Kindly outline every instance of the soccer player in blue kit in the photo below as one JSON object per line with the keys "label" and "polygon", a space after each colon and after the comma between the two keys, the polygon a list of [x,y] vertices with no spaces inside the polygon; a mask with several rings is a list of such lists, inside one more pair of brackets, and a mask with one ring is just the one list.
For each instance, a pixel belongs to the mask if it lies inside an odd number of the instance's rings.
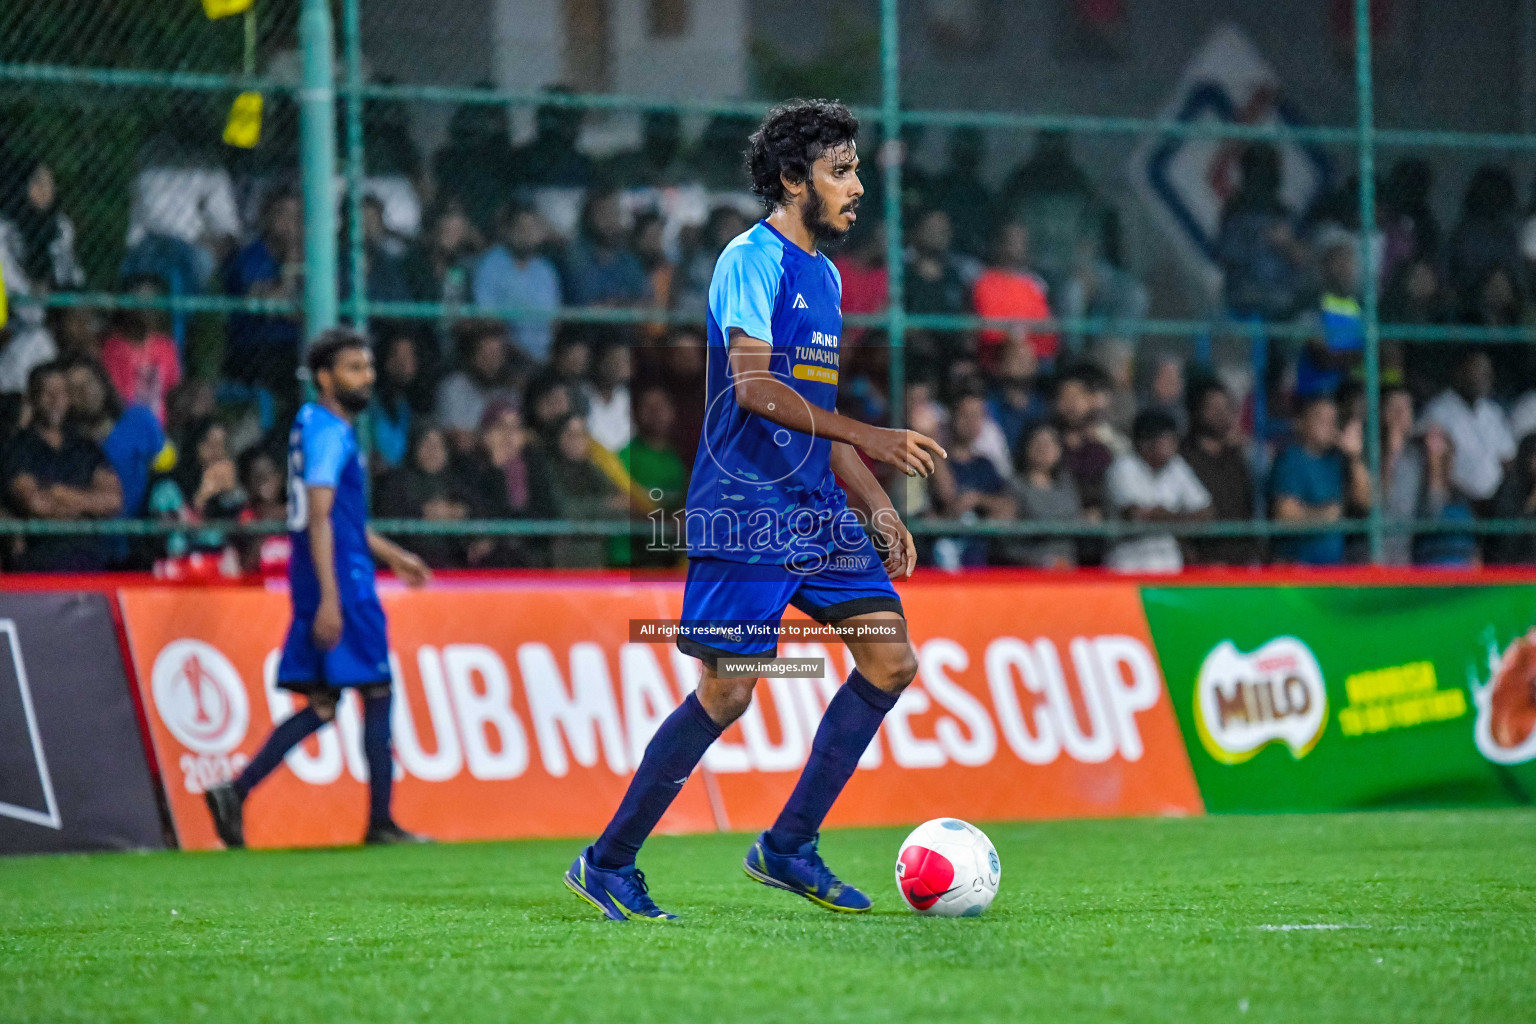
{"label": "soccer player in blue kit", "polygon": [[346,329],[324,331],[309,350],[308,364],[319,398],[301,407],[290,434],[288,527],[292,544],[289,573],[293,617],[277,672],[277,686],[305,696],[308,706],[276,726],[258,753],[231,783],[210,788],[205,795],[218,835],[228,848],[244,847],[242,804],[252,789],[279,765],[289,750],[333,719],[344,692],[355,689],[363,702],[363,748],[370,780],[370,815],[364,842],[374,845],[423,841],[392,820],[391,677],[385,616],[375,588],[375,558],[389,566],[408,586],[424,586],[431,573],[420,558],[373,532],[367,525],[366,470],[352,421],[369,406],[375,374],[371,352],[362,336]]}
{"label": "soccer player in blue kit", "polygon": [[[720,659],[773,656],[781,614],[789,604],[840,630],[857,666],[826,708],[801,775],[779,818],[750,848],[743,866],[750,878],[842,913],[867,912],[870,898],[833,875],[818,853],[819,827],[897,698],[915,676],[918,662],[905,634],[902,606],[890,580],[912,574],[915,546],[883,489],[858,454],[924,477],[945,454],[937,442],[917,432],[871,426],[835,413],[841,328],[841,277],[818,245],[839,240],[852,228],[862,190],[858,175],[857,121],[841,102],[797,101],[772,110],[750,140],[747,168],[768,216],[726,246],[714,269],[708,304],[708,362],[705,422],[688,495],[687,531],[690,556],[678,646],[705,665],[698,688],[659,726],[611,823],[565,874],[566,886],[613,921],[673,918],[653,902],[635,856],[712,742],[748,709],[756,679],[721,673]],[[874,547],[865,523],[880,537],[884,556]],[[882,628],[897,640],[868,636]]]}

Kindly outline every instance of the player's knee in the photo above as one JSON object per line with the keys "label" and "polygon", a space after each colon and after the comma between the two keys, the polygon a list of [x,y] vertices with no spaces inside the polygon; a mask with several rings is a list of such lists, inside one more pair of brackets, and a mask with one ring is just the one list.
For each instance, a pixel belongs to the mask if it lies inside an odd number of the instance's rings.
{"label": "player's knee", "polygon": [[335,717],[337,705],[335,697],[327,693],[316,693],[309,696],[309,706],[323,722],[331,722]]}
{"label": "player's knee", "polygon": [[702,683],[699,689],[699,700],[713,721],[722,727],[727,726],[742,716],[750,706],[756,679],[722,679],[716,678]]}
{"label": "player's knee", "polygon": [[910,645],[904,645],[898,654],[894,655],[887,664],[882,665],[876,672],[879,678],[870,678],[870,682],[878,688],[888,693],[899,694],[912,683],[918,673],[918,663],[915,653]]}

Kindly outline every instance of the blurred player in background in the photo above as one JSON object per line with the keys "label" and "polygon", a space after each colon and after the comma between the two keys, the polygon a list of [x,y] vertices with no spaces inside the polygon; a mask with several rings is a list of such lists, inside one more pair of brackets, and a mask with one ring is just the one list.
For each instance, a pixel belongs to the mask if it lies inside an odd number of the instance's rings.
{"label": "blurred player in background", "polygon": [[278,668],[277,685],[306,697],[307,707],[276,726],[259,752],[231,783],[210,788],[205,795],[218,835],[227,847],[244,847],[242,804],[253,788],[276,768],[290,749],[332,720],[346,690],[356,690],[362,701],[364,750],[370,778],[370,815],[364,841],[373,845],[424,841],[392,820],[391,681],[385,616],[375,588],[375,559],[381,560],[410,586],[422,586],[431,573],[418,557],[377,534],[367,525],[366,470],[352,422],[370,403],[375,375],[371,352],[364,338],[350,330],[334,329],[321,334],[312,347],[307,361],[319,398],[302,406],[290,434],[288,520],[292,550],[289,572],[293,617]]}
{"label": "blurred player in background", "polygon": [[[750,140],[749,169],[768,216],[727,245],[715,267],[709,293],[706,417],[688,498],[689,564],[678,647],[705,663],[700,685],[656,732],[613,820],[564,876],[569,888],[612,920],[673,918],[654,903],[635,861],[638,851],[714,740],[748,709],[756,680],[721,672],[720,659],[773,657],[778,639],[753,627],[777,627],[787,605],[839,627],[885,627],[890,639],[844,637],[857,666],[827,707],[798,783],[776,823],[751,846],[744,865],[749,877],[839,912],[869,911],[871,900],[828,870],[817,849],[820,825],[917,666],[892,579],[911,575],[915,546],[887,496],[858,453],[926,478],[944,452],[934,440],[913,431],[873,427],[835,413],[842,323],[840,276],[819,246],[842,239],[854,224],[862,186],[858,176],[857,121],[840,102],[799,101],[773,109]],[[883,559],[864,527],[868,522],[882,541]]]}

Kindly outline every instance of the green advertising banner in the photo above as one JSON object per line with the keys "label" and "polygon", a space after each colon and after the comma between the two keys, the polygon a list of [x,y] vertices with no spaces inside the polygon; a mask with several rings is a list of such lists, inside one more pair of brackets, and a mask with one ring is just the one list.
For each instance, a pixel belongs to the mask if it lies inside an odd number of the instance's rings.
{"label": "green advertising banner", "polygon": [[1536,586],[1332,587],[1144,587],[1145,613],[1205,804],[1211,812],[1340,810],[1402,805],[1493,805],[1531,802],[1536,780]]}

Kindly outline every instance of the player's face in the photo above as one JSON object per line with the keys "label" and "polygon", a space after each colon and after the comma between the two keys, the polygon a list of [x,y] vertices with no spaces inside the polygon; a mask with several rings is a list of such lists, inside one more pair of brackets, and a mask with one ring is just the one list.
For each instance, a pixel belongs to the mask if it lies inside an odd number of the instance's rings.
{"label": "player's face", "polygon": [[371,351],[364,348],[349,348],[340,353],[330,374],[332,393],[336,401],[350,412],[357,413],[366,409],[372,397],[375,373]]}
{"label": "player's face", "polygon": [[845,237],[856,221],[856,210],[864,190],[857,172],[859,163],[855,145],[851,143],[827,150],[812,165],[808,191],[802,209],[806,226],[815,238],[824,241],[835,241]]}

